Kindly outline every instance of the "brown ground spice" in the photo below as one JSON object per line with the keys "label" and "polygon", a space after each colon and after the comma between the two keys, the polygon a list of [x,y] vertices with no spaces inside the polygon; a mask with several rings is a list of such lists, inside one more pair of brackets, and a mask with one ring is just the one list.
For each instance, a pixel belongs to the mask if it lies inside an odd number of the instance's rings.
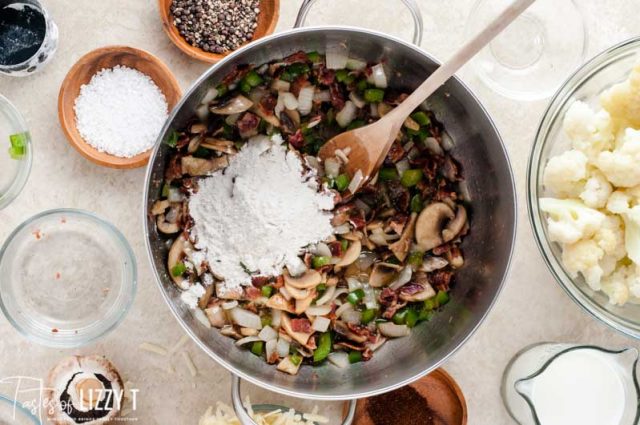
{"label": "brown ground spice", "polygon": [[373,422],[374,425],[449,425],[442,417],[430,407],[428,399],[422,395],[412,387],[407,386],[392,392],[371,398],[367,402],[367,412]]}

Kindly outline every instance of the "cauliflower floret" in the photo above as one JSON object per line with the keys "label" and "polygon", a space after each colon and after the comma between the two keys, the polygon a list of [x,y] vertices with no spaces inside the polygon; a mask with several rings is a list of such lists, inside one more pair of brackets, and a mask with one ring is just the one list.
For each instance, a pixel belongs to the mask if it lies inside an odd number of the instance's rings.
{"label": "cauliflower floret", "polygon": [[576,278],[578,273],[582,274],[585,280],[590,287],[595,290],[601,290],[600,283],[603,276],[603,271],[599,263],[604,256],[604,252],[594,240],[581,240],[576,243],[564,246],[562,253],[562,261],[567,271],[572,278]]}
{"label": "cauliflower floret", "polygon": [[601,152],[595,160],[594,164],[601,170],[606,177],[614,186],[623,187],[632,187],[640,184],[640,131],[629,128],[627,128],[624,133],[620,146],[613,151],[607,151]]}
{"label": "cauliflower floret", "polygon": [[540,198],[540,209],[548,214],[547,220],[549,236],[552,241],[568,244],[572,244],[581,239],[587,239],[592,237],[597,230],[601,227],[606,217],[603,213],[587,207],[581,202],[577,200],[568,199]]}
{"label": "cauliflower floret", "polygon": [[626,256],[625,241],[623,226],[623,222],[620,217],[612,215],[608,215],[603,221],[601,225],[593,236],[593,239],[604,252],[605,254],[613,257],[617,261],[625,257]]}
{"label": "cauliflower floret", "polygon": [[605,111],[600,111],[596,113],[590,106],[581,101],[575,101],[570,106],[565,115],[563,126],[567,135],[571,140],[574,148],[584,153],[589,159],[593,159],[602,151],[611,149],[614,137],[610,115]]}
{"label": "cauliflower floret", "polygon": [[576,196],[582,191],[587,175],[587,165],[588,159],[584,153],[576,150],[570,150],[560,155],[550,158],[546,166],[544,173],[544,186],[559,196]]}
{"label": "cauliflower floret", "polygon": [[640,127],[640,62],[634,66],[627,81],[616,84],[601,94],[600,101],[604,109],[608,111],[611,117],[615,120],[623,122],[627,126],[636,127]]}
{"label": "cauliflower floret", "polygon": [[640,265],[640,206],[634,206],[633,208],[629,209],[627,213],[623,215],[625,226],[625,248],[627,252],[627,255],[635,264]]}
{"label": "cauliflower floret", "polygon": [[629,298],[628,273],[627,267],[619,267],[609,276],[601,280],[601,287],[602,291],[609,296],[609,303],[616,305],[622,305],[626,303]]}
{"label": "cauliflower floret", "polygon": [[610,196],[607,202],[606,207],[607,210],[615,214],[624,214],[629,210],[631,201],[631,197],[624,191],[620,190],[615,190]]}
{"label": "cauliflower floret", "polygon": [[588,207],[595,208],[604,208],[613,190],[612,186],[601,172],[595,170],[587,181],[581,194],[580,197]]}

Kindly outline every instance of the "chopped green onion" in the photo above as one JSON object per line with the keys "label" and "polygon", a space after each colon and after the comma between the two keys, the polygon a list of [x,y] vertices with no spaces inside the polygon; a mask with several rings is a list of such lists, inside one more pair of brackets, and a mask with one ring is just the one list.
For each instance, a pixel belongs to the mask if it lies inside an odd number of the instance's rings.
{"label": "chopped green onion", "polygon": [[256,87],[262,83],[263,82],[263,78],[253,70],[252,69],[244,78],[244,80],[252,87]]}
{"label": "chopped green onion", "polygon": [[381,168],[379,174],[379,180],[384,181],[397,180],[399,176],[396,168]]}
{"label": "chopped green onion", "polygon": [[199,146],[195,152],[192,155],[197,158],[208,158],[212,155],[212,151],[201,146]]}
{"label": "chopped green onion", "polygon": [[325,360],[328,356],[331,351],[332,343],[331,336],[330,332],[326,332],[321,334],[318,340],[318,346],[313,355],[314,363],[318,363]]}
{"label": "chopped green onion", "polygon": [[175,148],[177,145],[178,138],[178,134],[175,130],[170,133],[169,137],[165,143],[169,146],[173,148]]}
{"label": "chopped green onion", "polygon": [[419,111],[412,114],[411,113],[411,118],[415,121],[421,126],[426,126],[430,124],[430,119],[426,113],[422,111]]}
{"label": "chopped green onion", "polygon": [[424,308],[427,310],[433,310],[437,308],[438,306],[435,296],[433,297],[428,299],[424,301]]}
{"label": "chopped green onion", "polygon": [[321,58],[319,53],[315,51],[313,51],[308,53],[307,52],[307,56],[308,60],[314,63],[320,62]]}
{"label": "chopped green onion", "polygon": [[261,323],[263,327],[270,326],[272,322],[272,318],[270,315],[266,315],[261,317]]}
{"label": "chopped green onion", "polygon": [[401,184],[406,187],[411,187],[416,185],[422,178],[422,170],[418,169],[408,169],[403,172],[401,179]]}
{"label": "chopped green onion", "polygon": [[316,286],[316,290],[319,292],[325,292],[327,288],[327,285],[325,283],[321,283]]}
{"label": "chopped green onion", "polygon": [[347,130],[351,130],[362,127],[367,123],[363,120],[354,120],[347,126]]}
{"label": "chopped green onion", "polygon": [[16,160],[21,159],[24,155],[26,151],[28,132],[21,132],[9,136],[10,142],[11,145],[9,149],[9,153],[11,158]]}
{"label": "chopped green onion", "polygon": [[228,91],[228,86],[225,84],[220,84],[216,89],[218,93],[217,92],[217,97],[220,97],[225,95]]}
{"label": "chopped green onion", "polygon": [[411,328],[415,327],[419,320],[419,314],[413,309],[408,309],[407,312],[405,321],[407,326]]}
{"label": "chopped green onion", "polygon": [[401,325],[406,323],[407,313],[408,313],[408,309],[404,309],[399,311],[395,313],[392,319],[393,322],[397,325]]}
{"label": "chopped green onion", "polygon": [[423,203],[420,195],[418,194],[417,194],[412,197],[410,204],[410,208],[411,212],[419,213],[422,211],[423,207]]}
{"label": "chopped green onion", "polygon": [[340,174],[335,180],[335,184],[337,189],[341,192],[347,189],[348,185],[349,187],[350,180],[347,174]]}
{"label": "chopped green onion", "polygon": [[287,68],[287,71],[290,75],[292,79],[309,72],[310,70],[309,66],[305,63],[294,63]]}
{"label": "chopped green onion", "polygon": [[262,296],[267,297],[267,298],[271,297],[273,290],[273,286],[267,285],[266,285],[261,288],[261,292]]}
{"label": "chopped green onion", "polygon": [[366,90],[368,86],[368,85],[367,81],[363,79],[363,80],[358,81],[358,82],[356,85],[357,90],[360,92],[362,92]]}
{"label": "chopped green onion", "polygon": [[385,96],[384,90],[380,89],[366,89],[364,92],[364,100],[369,103],[379,103],[383,101],[384,99],[384,94]]}
{"label": "chopped green onion", "polygon": [[425,139],[429,136],[429,132],[428,132],[423,128],[421,128],[417,133],[415,136],[417,136],[419,140],[419,141],[424,142]]}
{"label": "chopped green onion", "polygon": [[326,116],[326,120],[328,124],[333,124],[335,121],[335,110],[332,108],[331,108],[327,111]]}
{"label": "chopped green onion", "polygon": [[302,361],[302,357],[299,353],[295,353],[290,355],[290,361],[296,366],[300,365],[300,364]]}
{"label": "chopped green onion", "polygon": [[349,71],[345,69],[339,69],[341,70],[337,70],[335,76],[337,81],[340,82],[344,82],[347,78],[349,74]]}
{"label": "chopped green onion", "polygon": [[167,183],[165,183],[162,188],[161,196],[164,197],[168,197],[169,195],[170,189],[170,185]]}
{"label": "chopped green onion", "polygon": [[424,308],[420,311],[418,319],[420,321],[428,321],[432,319],[435,314],[435,311],[431,309]]}
{"label": "chopped green onion", "polygon": [[261,356],[263,352],[264,348],[264,341],[256,341],[252,343],[251,351],[252,353],[258,356]]}
{"label": "chopped green onion", "polygon": [[365,295],[364,290],[360,288],[348,294],[346,298],[348,302],[352,304],[352,305],[356,305],[359,301],[363,299]]}
{"label": "chopped green onion", "polygon": [[284,81],[288,82],[292,82],[294,77],[286,70],[284,71],[283,71],[279,78]]}
{"label": "chopped green onion", "polygon": [[177,277],[181,276],[186,272],[187,268],[185,264],[181,262],[175,265],[171,270],[171,274],[175,277]]}
{"label": "chopped green onion", "polygon": [[251,91],[252,87],[249,83],[249,82],[244,79],[241,81],[239,86],[241,91],[245,93],[249,93]]}
{"label": "chopped green onion", "polygon": [[411,253],[410,254],[408,258],[408,263],[417,267],[419,267],[423,262],[424,253],[421,251],[415,251]]}
{"label": "chopped green onion", "polygon": [[323,256],[314,256],[312,260],[312,268],[317,269],[327,265],[331,263],[331,257]]}
{"label": "chopped green onion", "polygon": [[450,298],[448,293],[444,291],[441,290],[437,293],[435,298],[438,305],[438,306],[442,306],[448,303]]}
{"label": "chopped green onion", "polygon": [[355,351],[351,351],[348,356],[349,362],[351,364],[353,364],[358,363],[362,361],[362,353],[354,350]]}
{"label": "chopped green onion", "polygon": [[374,320],[377,314],[377,310],[375,309],[367,309],[362,312],[361,323],[363,324],[367,324]]}
{"label": "chopped green onion", "polygon": [[349,245],[349,241],[347,239],[343,239],[339,242],[341,243],[341,247],[342,251],[346,251],[347,250]]}

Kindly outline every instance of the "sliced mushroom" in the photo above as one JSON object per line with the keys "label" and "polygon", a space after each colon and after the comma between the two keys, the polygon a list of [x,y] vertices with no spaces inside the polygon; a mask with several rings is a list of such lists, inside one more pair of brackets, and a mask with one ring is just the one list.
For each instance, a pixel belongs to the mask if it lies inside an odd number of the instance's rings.
{"label": "sliced mushroom", "polygon": [[289,336],[302,345],[306,345],[309,339],[313,334],[313,332],[306,334],[308,333],[297,332],[293,331],[292,327],[291,320],[287,314],[283,312],[281,320],[281,325],[284,330]]}
{"label": "sliced mushroom", "polygon": [[389,248],[394,254],[399,261],[404,261],[407,255],[412,242],[414,231],[416,227],[417,217],[417,213],[412,213],[408,223],[405,226],[402,234],[399,240],[390,245],[389,244]]}
{"label": "sliced mushroom", "polygon": [[159,231],[165,234],[172,234],[176,233],[180,231],[180,225],[176,222],[172,223],[166,220],[165,214],[161,214],[157,216],[156,223],[157,227]]}
{"label": "sliced mushroom", "polygon": [[193,153],[197,151],[201,144],[204,138],[203,134],[198,134],[196,135],[190,139],[189,144],[187,148],[188,153]]}
{"label": "sliced mushroom", "polygon": [[280,294],[275,294],[269,298],[266,304],[267,307],[277,310],[293,313],[296,312],[292,301],[287,300]]}
{"label": "sliced mushroom", "polygon": [[358,258],[361,252],[362,246],[361,242],[358,240],[352,241],[346,251],[341,258],[339,262],[335,265],[336,269],[347,266],[355,262]]}
{"label": "sliced mushroom", "polygon": [[455,214],[452,208],[444,202],[437,202],[431,204],[424,208],[418,217],[415,228],[415,232],[416,242],[423,251],[428,251],[444,243],[442,232],[446,222],[454,218]]}
{"label": "sliced mushroom", "polygon": [[220,115],[231,115],[240,113],[244,112],[248,110],[253,106],[253,102],[249,99],[241,95],[238,95],[221,104],[210,107],[210,112]]}
{"label": "sliced mushroom", "polygon": [[381,262],[373,265],[373,268],[369,278],[369,285],[372,287],[377,288],[385,286],[389,284],[394,281],[397,277],[400,271],[396,265]]}
{"label": "sliced mushroom", "polygon": [[317,270],[309,269],[300,276],[296,277],[292,277],[289,273],[284,273],[284,281],[287,286],[302,290],[316,287],[316,286],[322,282],[322,276]]}
{"label": "sliced mushroom", "polygon": [[433,297],[437,294],[430,284],[425,284],[427,285],[422,285],[423,289],[417,292],[411,294],[400,290],[399,298],[404,301],[411,302],[425,301],[425,300]]}
{"label": "sliced mushroom", "polygon": [[463,266],[464,264],[464,259],[462,254],[460,250],[456,247],[450,250],[450,251],[446,253],[447,258],[449,262],[453,268],[459,268]]}
{"label": "sliced mushroom", "polygon": [[207,149],[213,150],[227,154],[233,154],[237,153],[234,142],[231,141],[218,139],[207,137],[202,141],[201,146]]}
{"label": "sliced mushroom", "polygon": [[217,328],[221,328],[227,324],[227,320],[223,310],[220,305],[220,302],[214,305],[207,308],[203,310],[212,326]]}
{"label": "sliced mushroom", "polygon": [[299,315],[305,312],[311,305],[313,301],[316,297],[317,293],[315,289],[311,289],[308,296],[304,299],[296,299],[295,306],[295,314]]}
{"label": "sliced mushroom", "polygon": [[252,336],[257,336],[259,332],[258,330],[250,328],[242,327],[240,329],[240,333],[243,337]]}
{"label": "sliced mushroom", "polygon": [[311,291],[312,290],[306,289],[298,289],[294,287],[290,286],[285,282],[284,288],[285,287],[287,292],[293,299],[297,300],[301,300],[306,299],[309,295]]}
{"label": "sliced mushroom", "polygon": [[169,274],[174,283],[181,289],[185,290],[190,287],[190,282],[182,276],[175,276],[172,271],[176,265],[182,261],[186,255],[184,250],[191,245],[183,235],[180,235],[173,243],[168,254],[168,266]]}
{"label": "sliced mushroom", "polygon": [[205,293],[199,298],[198,303],[198,307],[201,309],[205,309],[207,306],[213,295],[214,285],[210,285],[205,287]]}
{"label": "sliced mushroom", "polygon": [[165,199],[166,200],[160,200],[155,202],[152,207],[151,210],[151,214],[155,216],[162,214],[163,214],[170,205],[169,201]]}
{"label": "sliced mushroom", "polygon": [[467,222],[467,214],[466,210],[463,205],[458,205],[455,217],[450,221],[442,232],[442,237],[445,243],[450,241],[454,239],[464,228]]}
{"label": "sliced mushroom", "polygon": [[336,332],[355,342],[360,344],[366,342],[368,338],[363,335],[359,335],[353,332],[349,329],[345,323],[338,319],[335,323],[334,328]]}
{"label": "sliced mushroom", "polygon": [[207,128],[207,126],[203,123],[198,122],[200,123],[195,123],[190,126],[189,132],[192,134],[198,134],[206,132]]}
{"label": "sliced mushroom", "polygon": [[255,113],[257,115],[268,123],[278,128],[280,127],[280,120],[273,114],[268,113],[259,105],[252,108],[251,107],[251,112]]}
{"label": "sliced mushroom", "polygon": [[243,288],[230,288],[221,282],[215,284],[215,288],[217,297],[221,299],[228,300],[239,300],[243,295]]}
{"label": "sliced mushroom", "polygon": [[217,157],[209,159],[198,158],[191,156],[186,156],[181,158],[181,166],[182,174],[186,174],[192,176],[203,176],[229,166],[228,157],[226,156]]}
{"label": "sliced mushroom", "polygon": [[423,264],[418,267],[418,271],[426,272],[430,272],[441,269],[447,266],[450,263],[446,259],[439,257],[428,257],[424,259]]}
{"label": "sliced mushroom", "polygon": [[220,331],[222,335],[227,336],[233,338],[237,340],[242,338],[242,335],[237,331],[233,325],[224,325],[221,329],[221,331]]}

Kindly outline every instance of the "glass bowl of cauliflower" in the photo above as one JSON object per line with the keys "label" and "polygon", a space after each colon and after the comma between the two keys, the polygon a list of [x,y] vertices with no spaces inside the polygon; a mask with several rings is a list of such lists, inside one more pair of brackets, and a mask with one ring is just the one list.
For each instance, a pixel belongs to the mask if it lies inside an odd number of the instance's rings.
{"label": "glass bowl of cauliflower", "polygon": [[640,37],[615,46],[592,59],[567,80],[552,100],[541,122],[528,165],[528,208],[538,246],[556,279],[575,301],[597,318],[616,329],[640,339]]}

